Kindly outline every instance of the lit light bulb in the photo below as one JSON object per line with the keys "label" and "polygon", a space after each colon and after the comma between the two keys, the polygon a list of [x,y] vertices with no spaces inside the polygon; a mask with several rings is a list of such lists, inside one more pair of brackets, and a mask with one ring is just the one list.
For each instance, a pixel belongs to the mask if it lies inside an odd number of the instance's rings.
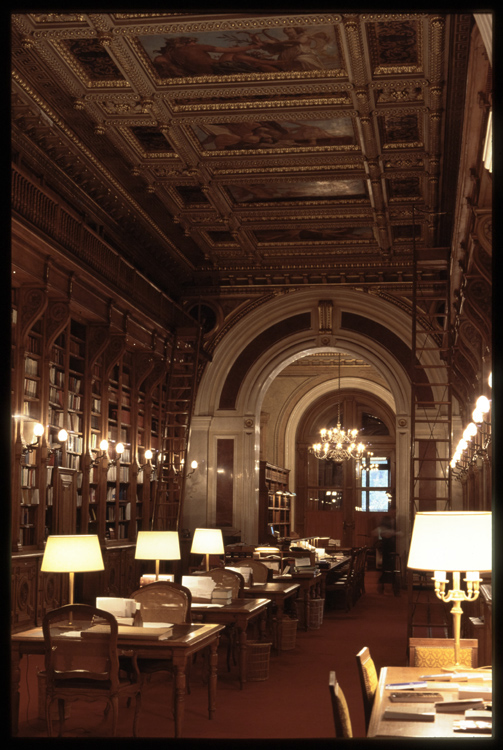
{"label": "lit light bulb", "polygon": [[44,426],[40,423],[36,423],[33,428],[33,434],[38,438],[42,436],[44,434],[45,430]]}
{"label": "lit light bulb", "polygon": [[486,396],[482,396],[477,399],[476,405],[476,409],[480,410],[483,413],[487,413],[490,409],[490,403]]}
{"label": "lit light bulb", "polygon": [[472,418],[474,422],[479,424],[483,422],[483,413],[480,409],[476,408],[472,413]]}
{"label": "lit light bulb", "polygon": [[470,439],[477,434],[477,428],[473,421],[472,422],[468,424],[463,433],[463,437],[466,441]]}
{"label": "lit light bulb", "polygon": [[106,452],[108,449],[108,441],[105,439],[103,439],[100,443],[99,448],[100,446],[100,450]]}
{"label": "lit light bulb", "polygon": [[118,442],[116,446],[116,453],[120,455],[124,452],[124,447],[123,443]]}
{"label": "lit light bulb", "polygon": [[68,438],[68,433],[63,427],[58,433],[58,440],[60,443],[65,442]]}
{"label": "lit light bulb", "polygon": [[153,454],[151,450],[147,449],[144,454],[145,460],[151,460],[153,456]]}

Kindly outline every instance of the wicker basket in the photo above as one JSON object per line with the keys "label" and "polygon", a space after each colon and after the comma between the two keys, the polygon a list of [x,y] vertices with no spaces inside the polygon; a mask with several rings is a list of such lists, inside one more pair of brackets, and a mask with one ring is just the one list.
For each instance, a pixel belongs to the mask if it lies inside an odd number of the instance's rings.
{"label": "wicker basket", "polygon": [[296,644],[296,638],[298,623],[298,619],[292,619],[288,617],[285,617],[277,623],[275,648],[279,650],[291,650],[295,648]]}
{"label": "wicker basket", "polygon": [[308,629],[318,629],[321,627],[323,620],[324,602],[324,598],[318,598],[316,599],[310,599],[308,607]]}
{"label": "wicker basket", "polygon": [[273,643],[267,642],[263,642],[247,641],[247,677],[248,681],[262,681],[269,679],[269,670],[270,650]]}

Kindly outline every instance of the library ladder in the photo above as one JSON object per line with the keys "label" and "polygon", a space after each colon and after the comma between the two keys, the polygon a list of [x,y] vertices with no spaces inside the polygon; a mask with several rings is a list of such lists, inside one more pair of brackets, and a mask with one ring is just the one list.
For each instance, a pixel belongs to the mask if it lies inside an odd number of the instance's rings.
{"label": "library ladder", "polygon": [[186,464],[189,444],[191,419],[197,387],[200,378],[203,360],[201,346],[201,329],[178,329],[172,348],[166,399],[161,428],[161,440],[160,451],[162,458],[159,469],[152,523],[155,530],[178,530],[181,518],[186,477],[191,470]]}

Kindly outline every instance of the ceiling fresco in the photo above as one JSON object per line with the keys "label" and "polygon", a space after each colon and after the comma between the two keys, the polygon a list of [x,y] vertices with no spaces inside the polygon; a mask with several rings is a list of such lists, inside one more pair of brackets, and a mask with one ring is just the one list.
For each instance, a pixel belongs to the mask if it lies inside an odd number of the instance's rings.
{"label": "ceiling fresco", "polygon": [[410,275],[413,249],[449,247],[462,130],[467,53],[458,40],[465,39],[473,21],[470,15],[408,13],[219,14],[137,13],[21,13],[12,15],[13,83],[12,87],[13,147],[29,142],[33,158],[47,177],[64,194],[77,187],[83,213],[100,211],[107,236],[144,272],[174,296],[218,293],[241,283],[251,287],[256,276],[272,271],[278,285],[291,285],[292,271],[308,263],[308,279],[351,266],[363,275],[374,268],[392,280]]}

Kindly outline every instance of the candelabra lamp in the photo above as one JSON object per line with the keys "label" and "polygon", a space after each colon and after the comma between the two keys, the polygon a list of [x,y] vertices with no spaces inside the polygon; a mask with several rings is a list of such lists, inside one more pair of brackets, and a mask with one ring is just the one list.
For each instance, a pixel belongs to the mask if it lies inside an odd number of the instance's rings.
{"label": "candelabra lamp", "polygon": [[[434,572],[435,591],[438,598],[445,602],[452,602],[454,649],[454,668],[460,667],[460,639],[462,610],[461,602],[477,600],[481,580],[479,573],[492,571],[492,512],[444,511],[442,512],[418,512],[415,516],[408,561],[408,569]],[[448,572],[452,573],[452,588],[446,592]],[[461,588],[461,571],[467,572],[464,581],[467,587]]]}

